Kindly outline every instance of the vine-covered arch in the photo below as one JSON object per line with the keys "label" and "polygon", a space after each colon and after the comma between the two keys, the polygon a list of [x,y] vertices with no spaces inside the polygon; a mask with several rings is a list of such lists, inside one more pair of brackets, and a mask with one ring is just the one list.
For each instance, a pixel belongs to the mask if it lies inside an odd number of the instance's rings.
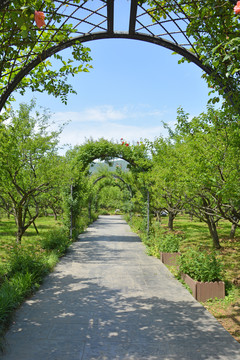
{"label": "vine-covered arch", "polygon": [[[133,194],[131,186],[120,176],[113,173],[109,175],[116,179],[120,180],[124,185],[126,185],[127,188],[129,192],[131,197],[133,196]],[[102,175],[98,177],[93,183],[93,185],[94,185],[101,180],[108,177],[106,176],[108,175]]]}
{"label": "vine-covered arch", "polygon": [[[16,1],[4,0],[0,7],[0,32],[1,36],[0,55],[0,76],[1,80],[0,109],[2,109],[12,92],[19,87],[24,92],[24,86],[31,86],[31,81],[26,81],[23,86],[23,81],[30,73],[51,56],[57,54],[64,49],[93,40],[112,38],[124,38],[144,41],[165,47],[179,54],[189,61],[193,62],[209,75],[215,78],[219,75],[218,85],[222,87],[224,92],[229,93],[227,85],[221,82],[221,74],[216,74],[213,63],[207,64],[203,60],[195,41],[197,37],[200,42],[205,30],[200,27],[195,28],[195,39],[189,33],[189,25],[192,21],[190,9],[198,6],[195,0],[170,0],[166,1],[148,0],[131,0],[129,11],[126,15],[129,25],[127,31],[116,31],[114,26],[117,15],[114,9],[114,0],[96,0],[92,1],[68,0],[34,0],[27,6],[25,1],[20,0]],[[36,10],[44,11],[45,17],[45,26],[35,24],[34,17]],[[229,0],[224,6],[225,13],[229,14],[232,10],[233,1]],[[84,47],[81,56],[74,47],[74,58],[86,60],[84,56]],[[65,64],[65,72],[71,72]],[[57,92],[61,92],[61,82]],[[216,15],[208,14],[209,19]],[[51,91],[51,85],[48,84],[48,91]],[[34,86],[38,89],[37,82]],[[76,68],[72,73],[77,72]],[[41,76],[41,72],[36,75]]]}
{"label": "vine-covered arch", "polygon": [[146,171],[152,166],[149,158],[146,146],[142,143],[138,143],[134,145],[130,145],[127,141],[122,140],[118,143],[115,143],[102,138],[96,141],[92,140],[87,141],[86,143],[80,146],[76,146],[66,154],[67,158],[71,159],[72,167],[76,169],[85,170],[95,159],[104,160],[108,161],[112,159],[119,158],[125,160],[129,165],[134,172],[139,172]]}

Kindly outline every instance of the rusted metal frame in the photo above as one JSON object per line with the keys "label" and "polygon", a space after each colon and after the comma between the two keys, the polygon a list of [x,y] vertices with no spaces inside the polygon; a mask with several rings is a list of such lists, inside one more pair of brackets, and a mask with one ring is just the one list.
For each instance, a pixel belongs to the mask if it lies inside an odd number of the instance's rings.
{"label": "rusted metal frame", "polygon": [[[186,31],[183,31],[181,27],[177,24],[177,21],[184,21],[186,24],[187,26],[190,21],[190,20],[187,14],[185,13],[176,0],[174,0],[175,4],[177,4],[181,12],[186,17],[184,18],[180,17],[178,13],[175,12],[177,11],[172,10],[172,11],[177,18],[178,19],[174,19],[169,13],[170,12],[165,11],[165,7],[161,7],[163,8],[166,14],[170,19],[169,22],[173,22],[175,25],[180,31],[187,41],[188,45],[186,46],[191,46],[193,49],[196,55],[198,56],[198,54],[195,49],[192,43],[186,34]],[[161,24],[165,23],[164,19],[162,22],[161,20]],[[156,1],[154,0],[155,5],[158,5]],[[158,24],[159,23],[158,20],[157,20],[154,18],[155,22],[156,20]],[[171,34],[174,34],[174,32],[171,32]],[[150,16],[153,18],[153,17],[151,14]],[[188,22],[186,21],[187,19],[188,21]],[[191,3],[190,1],[189,3]],[[182,45],[183,47],[183,44]]]}
{"label": "rusted metal frame", "polygon": [[175,44],[171,42],[155,36],[151,36],[143,34],[137,33],[131,35],[126,32],[117,32],[110,34],[106,32],[101,33],[87,34],[83,36],[78,36],[65,42],[59,44],[47,49],[37,56],[37,58],[33,60],[20,70],[12,81],[2,95],[0,99],[0,111],[4,105],[8,98],[18,85],[25,76],[30,73],[31,70],[44,60],[60,51],[72,46],[75,42],[80,41],[81,43],[100,39],[121,38],[138,40],[147,42],[162,46],[171,50],[177,53],[186,58],[197,65],[204,71],[208,74],[212,74],[212,69],[204,65],[199,59],[196,55],[190,52],[186,49]]}
{"label": "rusted metal frame", "polygon": [[[170,19],[165,19],[160,22],[163,24],[170,23],[173,21]],[[178,18],[176,19],[174,20],[176,21],[184,21],[188,18]],[[148,25],[145,27],[149,27],[159,25],[158,23],[153,23]],[[146,14],[141,14],[142,16]],[[138,30],[140,30],[139,28]]]}
{"label": "rusted metal frame", "polygon": [[[174,0],[175,3],[180,10],[182,14],[183,13],[186,16],[190,24],[191,20],[182,7],[177,0]],[[193,44],[190,40],[188,36],[188,40],[192,48],[197,56],[198,56],[198,54]],[[199,38],[200,37],[200,33],[198,33]],[[185,3],[188,4],[190,3]]]}
{"label": "rusted metal frame", "polygon": [[[137,31],[139,31],[143,29],[149,29],[149,28],[157,25],[158,27],[158,24],[150,24],[146,26],[144,26],[142,27],[137,29]],[[151,32],[151,34],[154,36],[158,36],[160,37],[164,36],[169,34],[167,33],[163,33],[155,34]],[[174,34],[182,34],[182,31],[171,31],[172,36]],[[169,21],[170,23],[170,20]]]}
{"label": "rusted metal frame", "polygon": [[107,18],[101,22],[90,29],[89,33],[90,33],[94,30],[98,28],[104,30],[108,30],[103,27],[99,25],[101,25],[107,21]]}
{"label": "rusted metal frame", "polygon": [[[162,24],[162,23],[158,21],[155,17],[148,13],[148,11],[141,5],[138,6],[143,10],[143,13],[137,16],[137,21],[142,27],[143,25],[143,28],[150,32],[154,37],[155,35],[153,34],[147,29],[146,28],[138,19],[139,18],[142,16],[147,15],[151,17],[155,22],[155,23],[159,25],[173,41],[174,42],[177,44],[177,42],[174,38],[169,32]],[[166,11],[166,15],[168,16],[168,14]]]}
{"label": "rusted metal frame", "polygon": [[[33,46],[28,53],[25,60],[25,65],[29,59],[34,56],[34,55],[33,51],[35,47],[42,35],[45,30],[46,32],[46,28],[43,28],[40,33],[35,42]],[[60,30],[61,29],[56,29],[55,33],[52,37],[51,40],[46,41],[45,49],[44,50],[55,40],[52,40]],[[43,1],[41,6],[41,10],[43,9],[44,5],[44,1]],[[62,5],[61,5],[56,9],[55,13],[59,10]],[[52,18],[51,18],[46,26],[51,23]],[[23,66],[25,66],[24,64]]]}
{"label": "rusted metal frame", "polygon": [[[101,39],[120,38],[131,39],[143,41],[151,43],[162,46],[171,50],[186,58],[190,61],[194,63],[199,67],[205,72],[210,75],[213,73],[213,69],[203,64],[197,56],[191,52],[184,48],[171,42],[155,36],[149,36],[144,34],[136,33],[131,35],[128,33],[122,32],[118,32],[111,34],[105,33],[100,33],[88,34],[83,36],[79,36],[57,45],[50,48],[45,51],[40,55],[33,61],[28,64],[19,72],[0,98],[0,111],[4,105],[8,98],[23,78],[27,74],[42,61],[58,52],[71,46],[76,42],[79,41],[83,43],[89,41]],[[228,94],[229,90],[222,86],[225,93]],[[220,75],[215,77],[218,78],[221,87],[221,79]]]}
{"label": "rusted metal frame", "polygon": [[[62,15],[60,16],[65,17],[68,19],[65,22],[70,19],[71,20],[75,20],[79,21],[79,18],[71,15],[72,16],[65,15],[67,14],[58,14],[59,16]],[[90,14],[86,16],[88,17],[86,17],[79,22],[78,24],[73,27],[73,29],[74,29],[83,22],[87,22],[84,20],[86,19],[93,15],[94,14],[93,12]],[[97,13],[98,16],[104,17],[104,19],[107,19],[107,16],[103,15],[104,14]]]}
{"label": "rusted metal frame", "polygon": [[113,33],[114,31],[114,0],[108,0],[107,3],[107,29],[108,33]]}
{"label": "rusted metal frame", "polygon": [[[93,26],[98,27],[103,30],[104,30],[106,29],[100,26],[100,25],[105,22],[107,21],[107,17],[104,17],[104,20],[97,25],[91,22],[84,20],[86,19],[82,20],[80,21],[82,22],[78,22],[78,24],[73,27],[73,29],[74,31],[77,27],[78,26],[83,23]],[[80,33],[85,34],[83,33],[78,30],[76,30],[76,33]],[[78,19],[76,18],[76,20],[80,20]]]}
{"label": "rusted metal frame", "polygon": [[[129,192],[130,192],[131,198],[133,194],[132,193],[132,189],[130,185],[121,177],[117,175],[113,174],[111,174],[111,176],[122,181],[127,187]],[[96,183],[104,178],[107,178],[107,175],[102,175],[98,177],[93,183],[94,186]]]}
{"label": "rusted metal frame", "polygon": [[[155,36],[162,37],[168,35],[168,33],[163,33],[155,34],[151,32],[152,35]],[[137,29],[137,31],[139,31],[146,28],[147,30],[150,26],[151,27],[155,25],[157,24],[150,24],[150,25],[143,27]],[[172,35],[177,34],[182,34],[182,31],[172,31],[171,33]],[[185,45],[190,46],[192,46],[188,43]],[[181,46],[183,46],[182,43]]]}
{"label": "rusted metal frame", "polygon": [[[76,24],[74,28],[75,28],[81,24],[82,23],[89,23],[85,20],[87,19],[93,15],[96,14],[100,16],[104,17],[104,15],[98,13],[99,10],[101,10],[107,6],[105,3],[104,5],[95,10],[94,11],[87,8],[83,8],[82,6],[83,9],[92,12],[83,19]],[[105,22],[107,19],[107,17],[105,17]],[[95,24],[90,24],[93,25],[95,26]]]}
{"label": "rusted metal frame", "polygon": [[137,13],[138,4],[138,0],[131,0],[130,18],[129,23],[129,34],[134,34],[135,32],[136,23]]}
{"label": "rusted metal frame", "polygon": [[[170,14],[170,13],[165,11],[165,9],[163,9],[166,14],[174,24],[179,30],[186,39],[190,44],[192,47],[192,45],[189,40],[188,38],[176,22]],[[152,19],[156,22],[166,31],[167,31],[168,35],[173,39],[174,43],[175,41],[178,45],[178,43],[175,39],[175,38],[171,36],[172,32],[171,33],[167,30],[166,29],[162,24],[162,22],[159,22],[151,13],[149,14],[141,5],[140,7],[148,13]],[[156,5],[156,1],[154,1]],[[174,14],[176,15],[175,12]]]}
{"label": "rusted metal frame", "polygon": [[75,7],[77,8],[73,11],[72,11],[70,15],[67,15],[63,13],[59,13],[57,12],[61,7],[62,6],[64,5],[62,4],[55,13],[57,15],[62,17],[60,18],[62,18],[66,17],[65,22],[64,20],[62,24],[61,25],[61,29],[63,25],[64,26],[69,19],[73,19],[73,14],[74,14],[78,11],[80,7]]}

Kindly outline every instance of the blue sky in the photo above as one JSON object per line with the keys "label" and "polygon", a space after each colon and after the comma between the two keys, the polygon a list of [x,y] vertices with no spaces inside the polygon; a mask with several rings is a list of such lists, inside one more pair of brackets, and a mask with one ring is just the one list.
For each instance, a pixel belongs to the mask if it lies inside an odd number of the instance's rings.
{"label": "blue sky", "polygon": [[[151,140],[166,132],[162,125],[162,121],[166,122],[171,126],[175,123],[177,108],[180,106],[193,117],[206,110],[209,90],[205,82],[201,77],[203,71],[193,64],[178,64],[179,55],[172,55],[171,51],[156,45],[134,40],[116,39],[94,40],[84,44],[91,48],[91,52],[93,69],[88,73],[83,73],[69,80],[78,94],[70,94],[67,106],[62,104],[60,100],[45,94],[27,92],[23,97],[16,95],[17,102],[27,102],[33,97],[37,99],[37,104],[49,109],[53,113],[52,120],[60,123],[70,120],[69,124],[65,127],[61,136],[61,144],[69,144],[73,146],[77,144],[82,144],[85,140],[90,138],[97,139],[101,137],[117,141],[123,138],[131,142],[146,138]],[[125,5],[118,14],[117,30],[125,30],[124,14],[130,2],[122,1]],[[64,50],[64,56],[69,57],[69,50]]]}

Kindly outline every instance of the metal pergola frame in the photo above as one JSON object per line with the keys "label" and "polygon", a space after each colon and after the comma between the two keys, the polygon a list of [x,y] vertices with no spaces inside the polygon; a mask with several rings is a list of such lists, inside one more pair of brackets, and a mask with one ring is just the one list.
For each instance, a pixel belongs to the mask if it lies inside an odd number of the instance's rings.
{"label": "metal pergola frame", "polygon": [[[131,0],[129,18],[129,26],[128,31],[120,32],[114,30],[114,0],[104,0],[82,1],[78,4],[71,0],[54,0],[55,7],[52,12],[46,11],[47,22],[45,28],[39,29],[32,22],[32,31],[38,34],[37,39],[35,44],[31,43],[27,48],[25,43],[19,44],[18,57],[7,59],[11,65],[8,72],[1,72],[1,58],[0,61],[0,77],[4,77],[7,80],[0,90],[0,111],[11,94],[17,87],[23,78],[29,74],[35,67],[48,58],[69,47],[78,42],[85,43],[93,40],[119,38],[138,40],[147,42],[161,46],[177,53],[195,64],[208,74],[212,74],[212,69],[203,64],[195,48],[192,40],[186,35],[186,28],[189,22],[188,17],[184,11],[183,6],[179,4],[178,0],[172,0],[176,6],[170,12],[163,6],[161,10],[165,15],[161,20],[154,18],[154,15],[149,12],[147,5],[138,3],[138,0]],[[12,0],[2,0],[0,7],[0,23],[4,21],[4,17],[7,13]],[[14,44],[14,32],[17,28],[13,25],[12,32],[9,36],[9,50]],[[60,42],[56,41],[57,35],[61,32],[65,34],[65,40]],[[47,31],[52,31],[52,37],[46,41],[42,35]],[[41,43],[42,50],[40,54],[36,49],[36,45]],[[73,29],[67,31],[64,27],[70,23]],[[25,50],[24,55],[20,55],[22,45]],[[39,10],[44,10],[44,0]],[[52,20],[58,16],[58,22]],[[1,42],[4,35],[2,32],[0,39]],[[8,56],[7,52],[4,55],[6,59]],[[228,0],[234,4],[235,0]],[[153,0],[156,4],[158,0]],[[186,0],[186,2],[193,0]]]}

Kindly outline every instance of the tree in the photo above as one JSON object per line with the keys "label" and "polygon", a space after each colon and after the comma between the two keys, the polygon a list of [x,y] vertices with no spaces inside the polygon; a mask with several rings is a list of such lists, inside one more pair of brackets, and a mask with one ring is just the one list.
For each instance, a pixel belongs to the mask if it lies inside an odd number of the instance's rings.
{"label": "tree", "polygon": [[239,226],[238,222],[240,218],[239,185],[239,168],[240,152],[239,147],[240,133],[238,124],[239,120],[238,116],[234,116],[223,110],[215,110],[209,106],[207,112],[199,115],[188,122],[188,116],[179,108],[178,122],[174,136],[177,141],[184,143],[186,147],[186,151],[184,157],[184,161],[186,165],[186,180],[188,184],[188,190],[185,194],[190,211],[196,216],[207,223],[216,249],[220,247],[216,225],[220,218],[224,218]]}
{"label": "tree", "polygon": [[176,144],[172,143],[170,139],[164,139],[160,136],[152,145],[152,157],[153,167],[149,175],[151,178],[153,183],[152,188],[152,201],[155,208],[159,207],[159,211],[166,211],[168,214],[168,228],[173,231],[173,222],[177,215],[183,208],[185,203],[184,192],[184,177],[181,175],[184,171],[184,165],[182,159],[182,152],[186,150],[179,144],[176,148]]}
{"label": "tree", "polygon": [[30,225],[33,224],[39,213],[39,204],[40,200],[39,196],[44,193],[49,193],[60,175],[58,170],[56,154],[59,132],[48,132],[48,122],[49,114],[45,113],[41,115],[37,112],[34,117],[31,114],[35,105],[32,101],[31,105],[21,104],[19,110],[10,112],[9,122],[2,125],[0,135],[1,146],[0,151],[0,166],[1,170],[0,175],[1,191],[4,197],[7,197],[11,202],[17,227],[16,241],[21,242],[22,236]]}

